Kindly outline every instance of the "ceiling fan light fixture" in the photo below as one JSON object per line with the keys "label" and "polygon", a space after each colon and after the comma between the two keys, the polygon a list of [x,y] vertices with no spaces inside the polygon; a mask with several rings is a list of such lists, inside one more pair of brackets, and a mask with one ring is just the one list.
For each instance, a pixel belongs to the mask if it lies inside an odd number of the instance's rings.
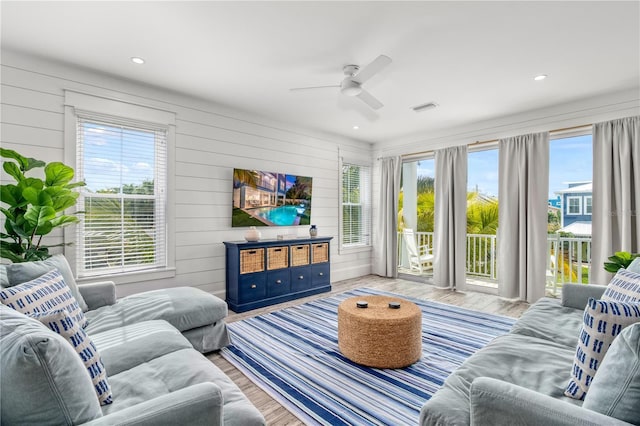
{"label": "ceiling fan light fixture", "polygon": [[341,94],[348,96],[358,96],[362,91],[361,84],[354,81],[349,78],[343,80],[341,87]]}

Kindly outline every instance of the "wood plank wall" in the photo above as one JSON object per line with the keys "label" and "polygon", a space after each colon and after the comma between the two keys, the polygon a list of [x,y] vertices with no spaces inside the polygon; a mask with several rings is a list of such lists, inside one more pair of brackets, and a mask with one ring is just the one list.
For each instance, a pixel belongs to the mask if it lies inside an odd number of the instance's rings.
{"label": "wood plank wall", "polygon": [[[175,245],[176,273],[174,278],[121,284],[117,287],[119,296],[157,288],[187,285],[224,297],[225,261],[223,241],[243,239],[245,228],[231,228],[232,172],[234,167],[303,175],[313,177],[313,197],[312,220],[318,227],[322,236],[334,236],[331,248],[332,264],[332,282],[369,274],[371,269],[370,250],[343,253],[338,248],[339,210],[339,154],[359,158],[372,158],[372,148],[370,144],[306,130],[226,108],[211,102],[149,86],[143,83],[121,80],[97,72],[24,55],[18,52],[2,51],[1,75],[0,141],[3,147],[46,161],[65,161],[64,122],[64,89],[108,97],[175,112],[176,116],[175,156],[173,163],[175,192],[169,195],[170,210],[175,211],[175,233],[170,236],[170,243]],[[262,229],[263,238],[274,238],[280,233],[308,235],[307,226]],[[53,244],[64,241],[60,231],[48,240]],[[6,182],[7,176],[2,174],[2,183]]]}

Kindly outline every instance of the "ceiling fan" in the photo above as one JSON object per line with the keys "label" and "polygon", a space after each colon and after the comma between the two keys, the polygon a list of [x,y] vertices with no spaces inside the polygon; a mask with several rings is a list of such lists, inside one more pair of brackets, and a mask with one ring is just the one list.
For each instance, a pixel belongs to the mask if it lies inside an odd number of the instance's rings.
{"label": "ceiling fan", "polygon": [[343,67],[343,72],[345,76],[341,83],[337,85],[317,86],[294,88],[289,90],[296,91],[326,88],[340,88],[340,92],[344,95],[353,97],[357,97],[369,106],[376,110],[382,107],[382,103],[367,91],[363,89],[362,84],[368,80],[392,62],[391,58],[384,55],[380,55],[372,62],[362,69],[357,65],[347,65]]}

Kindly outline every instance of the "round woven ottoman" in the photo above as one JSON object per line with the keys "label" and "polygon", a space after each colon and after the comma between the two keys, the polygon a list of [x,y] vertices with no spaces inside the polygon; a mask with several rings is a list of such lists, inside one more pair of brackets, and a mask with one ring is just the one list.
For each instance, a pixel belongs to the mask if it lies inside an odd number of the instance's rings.
{"label": "round woven ottoman", "polygon": [[[421,318],[421,310],[413,303],[402,299],[384,296],[358,296],[343,301],[338,307],[338,338],[339,348],[343,355],[356,363],[375,368],[401,368],[412,364],[420,359],[422,353]],[[390,302],[400,303],[400,309],[393,309],[388,306]],[[357,302],[368,302],[368,308],[357,308]]]}

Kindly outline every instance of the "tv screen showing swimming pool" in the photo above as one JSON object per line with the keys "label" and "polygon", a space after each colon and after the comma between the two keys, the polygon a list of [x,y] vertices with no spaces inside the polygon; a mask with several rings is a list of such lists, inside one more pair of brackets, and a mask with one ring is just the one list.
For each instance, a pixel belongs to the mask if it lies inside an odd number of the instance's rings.
{"label": "tv screen showing swimming pool", "polygon": [[244,169],[234,169],[233,178],[233,200],[232,227],[263,226],[286,226],[309,225],[311,216],[312,178],[308,177]]}

